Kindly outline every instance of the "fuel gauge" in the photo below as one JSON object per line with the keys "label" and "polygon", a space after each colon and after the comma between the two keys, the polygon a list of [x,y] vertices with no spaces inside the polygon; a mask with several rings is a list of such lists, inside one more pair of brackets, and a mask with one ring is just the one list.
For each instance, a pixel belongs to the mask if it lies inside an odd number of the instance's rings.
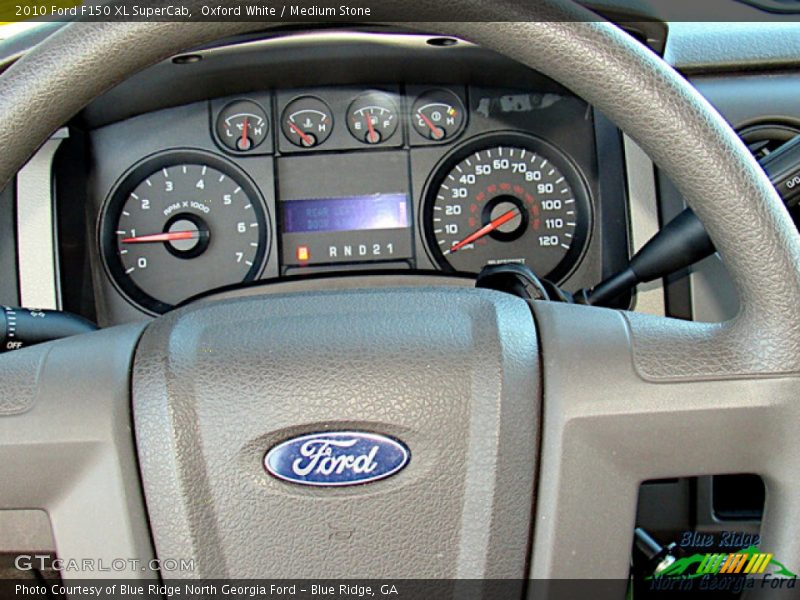
{"label": "fuel gauge", "polygon": [[398,114],[396,106],[392,98],[388,93],[373,91],[361,95],[352,102],[349,109],[347,123],[350,133],[358,140],[367,144],[377,144],[387,141],[396,132],[398,124]]}
{"label": "fuel gauge", "polygon": [[303,96],[291,101],[284,110],[281,122],[281,129],[286,138],[293,144],[299,147],[309,148],[321,145],[330,135],[333,125],[333,118],[330,109],[326,103],[314,96]]}
{"label": "fuel gauge", "polygon": [[250,151],[260,145],[266,138],[269,126],[268,117],[261,106],[251,100],[240,100],[227,105],[220,113],[217,120],[217,135],[222,144],[231,150],[242,152]]}

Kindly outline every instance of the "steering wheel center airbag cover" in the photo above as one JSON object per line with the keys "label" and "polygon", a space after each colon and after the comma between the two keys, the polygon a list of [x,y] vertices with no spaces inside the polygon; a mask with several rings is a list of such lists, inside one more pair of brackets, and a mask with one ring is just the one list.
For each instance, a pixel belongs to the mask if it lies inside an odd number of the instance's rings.
{"label": "steering wheel center airbag cover", "polygon": [[[325,578],[347,573],[355,577],[437,578],[442,577],[524,578],[538,444],[539,390],[537,343],[531,311],[523,300],[484,290],[418,288],[277,296],[195,304],[160,318],[146,330],[135,359],[133,386],[134,418],[147,504],[158,555],[195,558],[197,568],[192,577],[228,577]],[[264,467],[266,453],[314,432],[316,440],[332,439],[344,432],[371,433],[402,442],[413,452],[413,460],[393,476],[365,485],[346,487],[296,485],[270,475]]]}

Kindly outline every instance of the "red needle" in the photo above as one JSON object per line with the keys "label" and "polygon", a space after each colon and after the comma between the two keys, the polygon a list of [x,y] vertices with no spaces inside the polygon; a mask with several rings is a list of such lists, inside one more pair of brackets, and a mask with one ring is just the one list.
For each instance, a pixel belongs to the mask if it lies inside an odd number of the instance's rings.
{"label": "red needle", "polygon": [[246,149],[248,144],[248,136],[247,138],[248,131],[248,127],[249,123],[248,118],[244,118],[242,135],[240,143],[242,149]]}
{"label": "red needle", "polygon": [[304,132],[292,122],[290,122],[289,125],[292,130],[296,132],[307,145],[308,146],[313,146],[314,142],[314,138]]}
{"label": "red needle", "polygon": [[434,123],[425,115],[421,112],[418,112],[418,114],[425,124],[429,127],[434,138],[437,138],[441,136],[441,129],[434,125]]}
{"label": "red needle", "polygon": [[517,208],[512,208],[460,241],[451,246],[449,253],[455,252],[468,244],[472,243],[493,231],[504,224],[508,222],[518,215],[519,212]]}
{"label": "red needle", "polygon": [[376,137],[376,133],[372,123],[370,116],[365,113],[365,117],[366,123],[368,127],[368,141],[372,142],[377,141]]}
{"label": "red needle", "polygon": [[125,238],[120,241],[123,243],[149,243],[166,242],[170,241],[194,239],[200,236],[200,231],[176,231],[174,232],[170,232]]}

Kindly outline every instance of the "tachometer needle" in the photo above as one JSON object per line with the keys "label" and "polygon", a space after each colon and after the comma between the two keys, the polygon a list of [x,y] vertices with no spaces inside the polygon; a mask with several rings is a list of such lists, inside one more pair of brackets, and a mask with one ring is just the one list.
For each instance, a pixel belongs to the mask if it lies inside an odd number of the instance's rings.
{"label": "tachometer needle", "polygon": [[194,239],[200,238],[203,232],[196,230],[190,231],[177,231],[125,238],[120,241],[123,243],[154,243]]}
{"label": "tachometer needle", "polygon": [[452,245],[444,254],[447,254],[455,252],[467,245],[474,242],[495,230],[499,227],[515,218],[520,212],[516,207],[509,210],[458,242]]}

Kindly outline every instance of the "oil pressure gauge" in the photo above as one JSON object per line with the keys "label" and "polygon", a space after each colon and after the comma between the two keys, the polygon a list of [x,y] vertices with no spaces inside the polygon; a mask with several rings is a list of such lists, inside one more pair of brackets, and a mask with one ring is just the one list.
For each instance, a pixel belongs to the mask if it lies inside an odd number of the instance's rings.
{"label": "oil pressure gauge", "polygon": [[292,100],[284,109],[281,122],[281,128],[284,135],[292,144],[305,148],[315,147],[325,142],[331,133],[333,126],[333,118],[330,109],[326,103],[314,96],[304,96]]}
{"label": "oil pressure gauge", "polygon": [[259,146],[266,138],[269,127],[269,120],[263,108],[256,103],[248,100],[240,100],[227,105],[220,113],[217,120],[217,135],[222,144],[231,150],[239,152],[247,152]]}

